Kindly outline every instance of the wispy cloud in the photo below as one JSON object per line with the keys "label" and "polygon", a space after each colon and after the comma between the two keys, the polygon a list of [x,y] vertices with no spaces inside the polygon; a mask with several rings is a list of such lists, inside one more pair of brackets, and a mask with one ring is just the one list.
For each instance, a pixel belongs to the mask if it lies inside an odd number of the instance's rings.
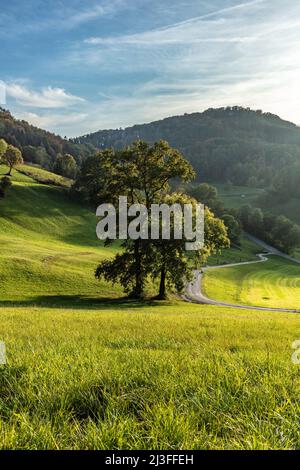
{"label": "wispy cloud", "polygon": [[73,0],[69,2],[51,2],[47,8],[47,14],[41,16],[36,14],[36,10],[43,5],[37,6],[35,0],[29,0],[26,2],[28,18],[22,18],[22,24],[19,20],[19,9],[12,10],[10,13],[0,12],[0,34],[8,37],[12,35],[17,36],[25,33],[42,32],[49,30],[58,30],[69,31],[85,24],[107,16],[112,16],[117,12],[126,7],[126,0],[105,0],[94,2],[92,4],[82,7],[82,4],[90,3],[77,0]]}
{"label": "wispy cloud", "polygon": [[[27,119],[37,125],[42,125],[57,132],[73,136],[102,128],[123,127],[137,123],[153,121],[170,115],[204,110],[205,108],[239,104],[276,113],[287,119],[300,123],[300,62],[299,49],[300,1],[290,0],[284,3],[280,0],[166,0],[162,2],[158,0],[125,0],[115,1],[111,14],[101,8],[106,4],[90,0],[85,3],[74,0],[66,7],[72,33],[66,33],[67,26],[62,25],[63,37],[69,38],[59,49],[59,54],[38,61],[38,71],[41,87],[33,88],[34,74],[29,82],[15,82],[15,75],[8,78],[14,86],[9,97],[9,105],[22,116],[26,105]],[[59,88],[41,86],[50,83],[53,77],[56,84],[61,84]],[[54,24],[57,16],[53,16],[45,21]],[[76,25],[86,25],[78,32]],[[92,18],[99,18],[100,27]],[[121,14],[123,8],[127,8],[126,15]],[[69,90],[76,90],[74,97]],[[76,4],[80,6],[79,10],[74,9]],[[20,75],[25,76],[21,68]]]}
{"label": "wispy cloud", "polygon": [[84,42],[90,45],[103,45],[126,44],[145,45],[151,47],[155,44],[198,43],[205,42],[243,42],[253,39],[246,34],[240,36],[222,37],[204,35],[199,26],[206,22],[212,28],[222,25],[222,18],[233,13],[242,10],[246,11],[265,2],[267,0],[253,0],[253,1],[241,3],[231,7],[219,9],[209,13],[191,18],[187,20],[175,23],[166,27],[156,29],[136,34],[125,35],[109,37],[95,37],[87,38]]}
{"label": "wispy cloud", "polygon": [[77,124],[81,125],[87,118],[87,114],[81,113],[54,114],[38,114],[29,112],[21,113],[16,113],[16,117],[19,118],[24,119],[31,123],[31,124],[41,128],[47,129],[51,129],[55,131],[61,130],[63,125],[66,134],[72,133],[73,126]]}
{"label": "wispy cloud", "polygon": [[83,24],[89,22],[98,18],[113,14],[123,8],[125,4],[125,0],[107,0],[93,6],[74,13],[67,16],[67,22],[65,17],[61,18],[60,21],[48,22],[48,26],[58,27],[66,29],[71,29]]}
{"label": "wispy cloud", "polygon": [[19,105],[36,108],[63,108],[71,106],[79,103],[83,103],[84,99],[74,95],[67,93],[64,89],[48,87],[44,88],[40,91],[35,91],[31,90],[23,85],[16,83],[8,84],[7,83],[6,88],[7,96],[14,98]]}

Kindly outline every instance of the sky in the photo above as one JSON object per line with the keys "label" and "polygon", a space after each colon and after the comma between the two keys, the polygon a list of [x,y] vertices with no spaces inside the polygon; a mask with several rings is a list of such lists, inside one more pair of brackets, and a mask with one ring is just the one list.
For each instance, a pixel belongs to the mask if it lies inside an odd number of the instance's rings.
{"label": "sky", "polygon": [[149,122],[169,116],[202,111],[210,107],[240,105],[274,113],[300,125],[300,0],[57,0],[0,0],[0,103],[4,101],[3,86],[6,91],[6,107],[18,118],[64,136],[73,137],[103,129],[124,127],[139,123]]}

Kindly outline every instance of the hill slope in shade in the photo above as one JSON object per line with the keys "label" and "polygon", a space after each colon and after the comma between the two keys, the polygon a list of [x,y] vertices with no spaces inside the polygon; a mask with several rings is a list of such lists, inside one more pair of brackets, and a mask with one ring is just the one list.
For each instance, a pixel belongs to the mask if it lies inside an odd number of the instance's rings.
{"label": "hill slope in shade", "polygon": [[[16,301],[26,304],[40,303],[44,304],[65,302],[87,297],[94,298],[122,296],[121,290],[95,280],[93,275],[94,270],[101,259],[111,256],[115,248],[104,248],[97,238],[95,231],[97,220],[94,214],[86,208],[71,200],[66,189],[54,186],[49,186],[39,183],[27,176],[13,171],[13,186],[4,200],[0,200],[0,304],[9,304]],[[6,168],[0,165],[0,176],[6,172]]]}

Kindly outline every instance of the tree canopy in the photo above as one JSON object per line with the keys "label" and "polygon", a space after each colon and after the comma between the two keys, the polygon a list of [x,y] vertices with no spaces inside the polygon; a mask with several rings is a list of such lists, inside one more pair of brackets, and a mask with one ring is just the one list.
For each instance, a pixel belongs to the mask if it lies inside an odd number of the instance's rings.
{"label": "tree canopy", "polygon": [[[188,195],[172,193],[170,183],[175,179],[182,182],[190,181],[195,175],[192,167],[179,151],[173,148],[166,141],[161,141],[151,144],[141,141],[137,141],[122,150],[107,149],[88,159],[83,164],[73,189],[91,203],[96,205],[102,202],[116,204],[119,196],[128,196],[128,206],[137,203],[143,204],[150,211],[152,204],[160,204],[167,201],[180,203],[189,202],[194,204],[198,201],[192,200]],[[119,254],[112,260],[105,260],[101,262],[96,271],[96,277],[101,278],[114,282],[120,282],[126,292],[132,296],[139,298],[143,296],[146,282],[149,277],[158,278],[160,283],[159,294],[160,298],[166,298],[166,285],[174,285],[178,291],[182,289],[185,281],[191,275],[194,265],[191,258],[185,251],[185,239],[175,241],[174,236],[169,240],[145,240],[140,237],[136,240],[126,239],[123,244],[123,252]],[[198,259],[224,246],[228,246],[228,239],[224,223],[216,219],[207,208],[207,238],[208,242],[202,253],[198,253]]]}
{"label": "tree canopy", "polygon": [[11,145],[8,145],[6,151],[2,156],[1,159],[1,163],[2,163],[6,164],[9,168],[8,176],[10,176],[11,172],[14,167],[23,163],[23,159],[22,154],[19,149]]}

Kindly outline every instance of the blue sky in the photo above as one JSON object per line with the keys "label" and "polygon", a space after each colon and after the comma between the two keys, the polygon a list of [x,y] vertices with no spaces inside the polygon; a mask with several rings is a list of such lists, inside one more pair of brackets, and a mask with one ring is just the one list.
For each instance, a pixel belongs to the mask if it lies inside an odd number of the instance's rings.
{"label": "blue sky", "polygon": [[238,104],[275,113],[300,125],[300,0],[79,0],[0,0],[0,79],[7,87],[7,107],[18,117],[62,135],[75,136],[100,129],[123,127],[137,123],[148,122],[172,115],[198,111],[213,107]]}

